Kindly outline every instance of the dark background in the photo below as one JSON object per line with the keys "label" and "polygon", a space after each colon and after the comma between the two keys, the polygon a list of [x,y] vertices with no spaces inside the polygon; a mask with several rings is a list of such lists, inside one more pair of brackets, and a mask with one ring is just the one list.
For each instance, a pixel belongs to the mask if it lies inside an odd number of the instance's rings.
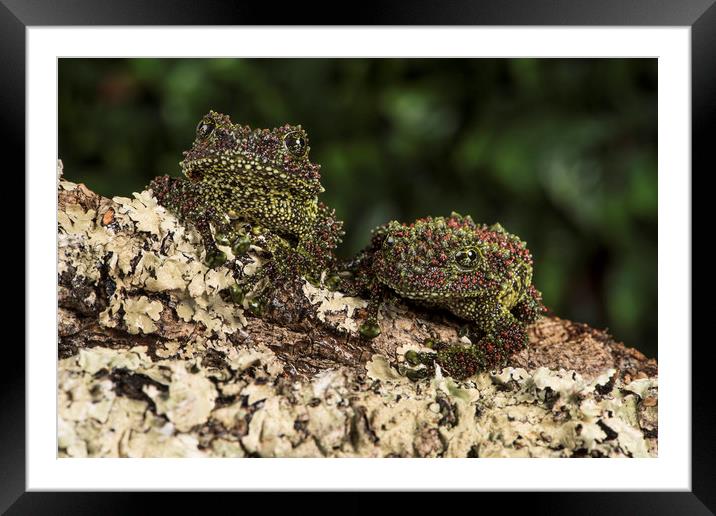
{"label": "dark background", "polygon": [[471,214],[477,222],[498,222],[527,241],[535,259],[535,284],[544,294],[545,302],[557,315],[609,329],[616,338],[655,357],[657,346],[657,60],[653,59],[342,59],[61,59],[59,63],[59,157],[65,162],[65,176],[107,196],[126,195],[143,188],[153,176],[166,173],[177,175],[181,152],[191,146],[197,122],[210,108],[231,115],[233,121],[268,128],[288,122],[303,125],[309,133],[312,160],[323,165],[324,199],[344,221],[347,233],[341,255],[349,256],[367,242],[372,227],[393,218],[406,222],[425,215]]}

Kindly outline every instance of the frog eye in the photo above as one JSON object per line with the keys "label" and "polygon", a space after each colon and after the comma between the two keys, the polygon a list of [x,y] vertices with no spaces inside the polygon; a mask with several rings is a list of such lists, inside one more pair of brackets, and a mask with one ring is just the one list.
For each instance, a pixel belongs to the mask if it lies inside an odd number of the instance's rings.
{"label": "frog eye", "polygon": [[456,253],[454,257],[456,263],[460,266],[464,268],[470,269],[475,267],[478,263],[481,256],[478,250],[474,248],[466,248]]}
{"label": "frog eye", "polygon": [[300,131],[292,131],[283,136],[283,142],[285,147],[292,156],[296,158],[300,158],[305,156],[308,150],[306,138],[304,134]]}
{"label": "frog eye", "polygon": [[213,131],[215,129],[215,125],[213,121],[208,119],[204,119],[197,125],[196,131],[197,137],[201,138],[205,138],[209,136]]}

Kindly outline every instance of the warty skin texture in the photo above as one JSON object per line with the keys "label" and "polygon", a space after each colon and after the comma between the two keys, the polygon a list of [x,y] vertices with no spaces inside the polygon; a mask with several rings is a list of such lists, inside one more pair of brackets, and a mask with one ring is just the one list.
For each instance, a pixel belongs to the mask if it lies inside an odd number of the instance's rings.
{"label": "warty skin texture", "polygon": [[371,300],[368,319],[361,328],[364,337],[375,337],[380,331],[376,318],[381,304],[391,296],[411,300],[428,306],[446,309],[469,323],[472,346],[466,348],[460,345],[436,345],[437,354],[414,354],[407,358],[414,362],[431,363],[435,360],[452,376],[466,377],[483,368],[499,365],[511,354],[523,348],[527,342],[526,325],[535,321],[545,311],[539,291],[532,285],[533,261],[526,244],[497,224],[490,226],[475,223],[471,217],[454,213],[449,217],[429,217],[407,224],[393,221],[376,229],[369,245],[352,264],[354,275],[354,289]]}
{"label": "warty skin texture", "polygon": [[228,116],[211,111],[197,124],[195,140],[180,165],[185,178],[162,176],[154,179],[149,186],[159,202],[182,220],[193,224],[201,235],[206,251],[205,262],[213,268],[226,262],[226,255],[216,247],[216,241],[231,245],[235,255],[245,253],[251,242],[252,236],[260,233],[266,238],[268,250],[275,256],[269,268],[282,274],[295,273],[318,277],[322,270],[330,269],[335,262],[334,250],[341,241],[343,224],[336,218],[334,212],[317,199],[324,190],[320,182],[320,165],[310,162],[308,136],[301,126],[286,125],[272,129],[252,129],[247,126],[232,123]]}

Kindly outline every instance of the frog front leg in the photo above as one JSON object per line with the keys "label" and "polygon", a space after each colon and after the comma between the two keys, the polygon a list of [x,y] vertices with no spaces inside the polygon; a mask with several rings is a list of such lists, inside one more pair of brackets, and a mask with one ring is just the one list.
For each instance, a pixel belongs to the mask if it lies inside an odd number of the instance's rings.
{"label": "frog front leg", "polygon": [[227,259],[226,253],[220,250],[217,246],[211,231],[211,227],[212,213],[208,213],[197,216],[193,222],[202,239],[205,251],[204,264],[210,268],[216,268],[224,264]]}
{"label": "frog front leg", "polygon": [[533,323],[539,319],[547,310],[543,303],[541,294],[534,286],[530,285],[527,289],[521,300],[511,309],[511,313],[520,321],[529,324]]}
{"label": "frog front leg", "polygon": [[201,200],[202,194],[200,186],[180,178],[164,175],[154,179],[148,184],[159,204],[175,214],[181,220],[193,224],[201,236],[205,250],[205,264],[212,268],[222,265],[226,260],[226,255],[218,249],[211,232],[211,223],[219,220],[212,208],[205,207]]}
{"label": "frog front leg", "polygon": [[512,354],[524,348],[528,340],[525,323],[517,319],[513,313],[496,298],[487,296],[482,298],[462,301],[459,306],[454,307],[455,312],[469,319],[477,331],[477,343],[473,342],[476,353],[482,357],[482,362],[487,366],[494,366],[502,363]]}
{"label": "frog front leg", "polygon": [[[255,315],[260,315],[263,311],[268,300],[267,293],[294,279],[303,275],[302,271],[306,270],[306,257],[301,254],[284,238],[263,228],[254,227],[261,236],[258,240],[253,241],[248,237],[248,233],[239,236],[231,250],[237,255],[245,253],[251,244],[256,244],[270,255],[253,274],[244,276],[229,292],[232,300],[237,303],[242,303],[248,295],[248,308]],[[242,249],[237,249],[237,245],[241,246],[244,239],[248,239],[248,245]]]}
{"label": "frog front leg", "polygon": [[460,343],[439,345],[435,353],[417,353],[415,360],[432,368],[437,363],[448,375],[458,379],[463,379],[472,375],[481,370],[498,366],[503,363],[511,354],[524,348],[527,343],[526,325],[515,317],[509,310],[493,298],[459,300],[450,306],[451,310],[461,317],[470,320],[472,345],[466,346]]}

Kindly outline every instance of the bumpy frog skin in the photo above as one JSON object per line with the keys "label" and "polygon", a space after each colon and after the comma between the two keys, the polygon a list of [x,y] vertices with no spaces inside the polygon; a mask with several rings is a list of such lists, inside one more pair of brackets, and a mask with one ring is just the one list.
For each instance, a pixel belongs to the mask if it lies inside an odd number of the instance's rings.
{"label": "bumpy frog skin", "polygon": [[163,176],[154,179],[149,185],[160,203],[182,219],[195,225],[205,244],[207,265],[214,267],[225,263],[226,255],[217,248],[211,229],[233,247],[236,255],[246,251],[250,242],[249,234],[236,230],[239,220],[270,231],[269,250],[275,255],[274,266],[283,268],[288,262],[302,273],[316,275],[335,262],[334,250],[341,240],[343,224],[335,218],[334,212],[318,201],[318,195],[324,191],[320,181],[320,166],[309,160],[308,136],[301,126],[286,125],[272,130],[256,129],[232,123],[228,116],[211,111],[198,123],[195,140],[180,165],[186,179]]}
{"label": "bumpy frog skin", "polygon": [[378,335],[377,314],[382,300],[391,295],[446,309],[472,324],[476,344],[468,350],[454,346],[440,350],[437,355],[438,362],[453,376],[468,376],[479,368],[499,363],[510,354],[524,347],[527,341],[526,324],[533,322],[544,312],[540,294],[532,285],[532,257],[525,244],[516,236],[506,232],[499,224],[488,226],[475,224],[471,218],[453,213],[450,217],[423,218],[409,225],[393,221],[376,229],[370,245],[357,259],[357,284],[371,299],[370,318],[362,327],[365,336],[372,337]]}

